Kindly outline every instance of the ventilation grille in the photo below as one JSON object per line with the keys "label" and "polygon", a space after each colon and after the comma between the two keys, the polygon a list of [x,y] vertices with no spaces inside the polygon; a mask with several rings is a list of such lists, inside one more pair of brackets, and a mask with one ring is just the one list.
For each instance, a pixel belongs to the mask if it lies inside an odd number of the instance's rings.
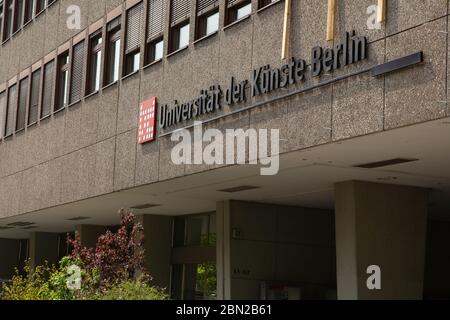
{"label": "ventilation grille", "polygon": [[53,61],[45,65],[44,76],[43,99],[42,104],[42,108],[41,117],[44,117],[50,114],[52,106],[52,98],[54,82],[54,66],[55,62]]}
{"label": "ventilation grille", "polygon": [[84,47],[85,49],[84,41],[74,46],[73,51],[73,61],[72,72],[71,93],[70,102],[73,103],[80,100],[82,96],[82,83],[83,79],[84,59]]}
{"label": "ventilation grille", "polygon": [[126,51],[129,52],[139,48],[141,44],[141,34],[143,19],[143,2],[135,6],[127,11],[127,19],[126,42]]}
{"label": "ventilation grille", "polygon": [[383,167],[400,164],[418,161],[418,159],[397,158],[396,158],[392,159],[364,164],[363,164],[355,166],[355,167],[360,168],[371,169]]}
{"label": "ventilation grille", "polygon": [[238,187],[226,188],[228,189],[217,190],[220,192],[230,193],[234,193],[251,190],[259,189],[261,187],[255,186],[236,186]]}
{"label": "ventilation grille", "polygon": [[29,123],[33,123],[37,121],[38,116],[39,94],[41,74],[41,73],[40,69],[32,74],[31,87],[30,107],[29,112],[28,121]]}
{"label": "ventilation grille", "polygon": [[218,4],[218,0],[198,0],[198,3],[197,12],[201,12],[206,9],[208,9],[213,6],[217,4]]}
{"label": "ventilation grille", "polygon": [[148,39],[152,39],[163,34],[164,30],[165,9],[166,1],[164,0],[149,0],[148,23]]}
{"label": "ventilation grille", "polygon": [[143,205],[138,205],[131,207],[131,209],[140,210],[147,209],[160,206],[159,204],[141,204]]}
{"label": "ventilation grille", "polygon": [[81,217],[76,217],[68,219],[66,220],[71,221],[81,221],[91,219],[88,217],[79,216]]}
{"label": "ventilation grille", "polygon": [[190,17],[190,0],[172,0],[171,17],[171,22],[172,24],[180,22]]}

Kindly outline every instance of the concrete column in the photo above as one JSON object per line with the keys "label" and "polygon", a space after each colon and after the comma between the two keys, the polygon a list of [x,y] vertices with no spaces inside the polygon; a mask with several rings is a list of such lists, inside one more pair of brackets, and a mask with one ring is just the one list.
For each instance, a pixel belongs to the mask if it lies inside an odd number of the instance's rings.
{"label": "concrete column", "polygon": [[152,284],[162,288],[166,288],[168,293],[170,291],[170,287],[172,243],[172,229],[173,221],[172,217],[167,216],[147,215],[137,216],[137,221],[141,223],[144,229],[144,243],[143,243],[145,251],[145,266],[147,270],[153,278]]}
{"label": "concrete column", "polygon": [[12,278],[15,273],[15,268],[20,266],[20,241],[16,240],[8,239],[0,239],[0,280],[8,280]]}
{"label": "concrete column", "polygon": [[231,201],[223,201],[216,204],[216,228],[217,232],[216,253],[217,283],[217,298],[220,300],[231,300],[231,274],[230,253],[231,233],[230,229],[231,207]]}
{"label": "concrete column", "polygon": [[32,232],[30,239],[30,246],[29,250],[30,258],[30,264],[32,268],[44,265],[46,261],[50,264],[57,264],[58,260],[58,245],[59,247],[58,238],[58,234],[50,233],[36,232]]}
{"label": "concrete column", "polygon": [[[338,299],[422,299],[424,274],[427,218],[427,203],[428,191],[420,188],[353,181],[336,183],[335,190],[336,228],[337,278]],[[367,268],[375,264],[381,268],[381,290],[369,290],[367,284],[368,277]]]}
{"label": "concrete column", "polygon": [[78,225],[76,228],[76,232],[80,235],[80,239],[82,246],[89,248],[95,248],[99,236],[105,233],[107,229],[108,228],[104,226],[88,225]]}

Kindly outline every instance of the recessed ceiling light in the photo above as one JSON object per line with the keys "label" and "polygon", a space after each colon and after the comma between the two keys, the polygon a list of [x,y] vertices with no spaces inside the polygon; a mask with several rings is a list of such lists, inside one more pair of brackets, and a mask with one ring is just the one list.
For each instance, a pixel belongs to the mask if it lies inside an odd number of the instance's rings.
{"label": "recessed ceiling light", "polygon": [[81,217],[76,217],[68,219],[66,220],[71,221],[79,221],[91,219],[90,217],[86,217],[80,216]]}
{"label": "recessed ceiling light", "polygon": [[258,189],[262,187],[254,186],[238,186],[236,187],[228,188],[226,189],[218,190],[219,192],[234,193],[251,190]]}
{"label": "recessed ceiling light", "polygon": [[139,210],[151,208],[155,207],[159,207],[161,205],[159,204],[144,204],[140,205],[137,205],[130,208],[132,209]]}
{"label": "recessed ceiling light", "polygon": [[368,163],[354,166],[354,167],[361,168],[371,169],[401,164],[418,161],[420,159],[402,158],[394,158],[396,159],[392,159]]}
{"label": "recessed ceiling light", "polygon": [[17,227],[23,227],[35,225],[35,223],[31,222],[16,222],[8,224],[7,223],[8,226]]}

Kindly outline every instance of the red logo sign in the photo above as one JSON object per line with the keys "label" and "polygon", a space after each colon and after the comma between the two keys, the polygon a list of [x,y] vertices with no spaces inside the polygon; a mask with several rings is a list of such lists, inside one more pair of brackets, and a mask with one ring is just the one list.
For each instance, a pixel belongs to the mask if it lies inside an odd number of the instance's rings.
{"label": "red logo sign", "polygon": [[156,134],[156,120],[157,102],[157,98],[155,97],[140,103],[139,118],[138,141],[139,144],[144,144],[155,140]]}

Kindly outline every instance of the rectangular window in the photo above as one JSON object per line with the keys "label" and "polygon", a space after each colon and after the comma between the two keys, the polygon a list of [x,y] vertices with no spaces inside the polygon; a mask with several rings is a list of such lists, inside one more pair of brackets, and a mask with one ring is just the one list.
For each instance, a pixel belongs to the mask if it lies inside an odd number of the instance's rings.
{"label": "rectangular window", "polygon": [[281,1],[279,0],[259,0],[258,3],[258,9],[260,9],[273,3]]}
{"label": "rectangular window", "polygon": [[57,84],[57,88],[56,101],[54,110],[56,111],[60,110],[66,106],[67,106],[69,99],[69,71],[70,63],[69,51],[66,52],[58,56],[58,63]]}
{"label": "rectangular window", "polygon": [[8,96],[7,107],[6,116],[5,133],[5,137],[11,136],[13,134],[14,128],[14,115],[16,111],[18,98],[17,97],[17,85],[15,84],[8,88]]}
{"label": "rectangular window", "polygon": [[219,0],[198,0],[197,5],[197,23],[196,38],[199,39],[206,36],[218,31],[219,27]]}
{"label": "rectangular window", "polygon": [[148,16],[147,23],[147,51],[146,64],[162,59],[164,52],[164,40],[163,38],[164,30],[165,12],[166,0],[149,0]]}
{"label": "rectangular window", "polygon": [[55,62],[51,61],[44,66],[44,76],[43,93],[41,113],[40,117],[43,118],[51,114],[53,99],[52,99],[54,87],[54,68]]}
{"label": "rectangular window", "polygon": [[0,93],[0,139],[2,139],[5,131],[5,124],[6,106],[6,91],[4,91]]}
{"label": "rectangular window", "polygon": [[14,24],[13,33],[17,31],[22,27],[23,21],[23,14],[24,4],[24,0],[17,0],[15,1],[14,20]]}
{"label": "rectangular window", "polygon": [[90,36],[89,44],[88,73],[87,94],[89,94],[98,91],[100,88],[101,66],[102,62],[102,47],[103,45],[102,30],[100,30]]}
{"label": "rectangular window", "polygon": [[39,100],[40,93],[41,77],[41,70],[39,69],[32,74],[31,81],[31,87],[30,100],[28,116],[28,125],[30,125],[37,122],[38,118]]}
{"label": "rectangular window", "polygon": [[190,0],[171,0],[170,31],[170,53],[178,50],[188,46],[189,45],[190,31]]}
{"label": "rectangular window", "polygon": [[3,26],[4,24],[3,31],[3,41],[9,39],[12,33],[13,25],[13,0],[6,0],[4,6],[4,21]]}
{"label": "rectangular window", "polygon": [[3,25],[3,10],[4,6],[3,5],[3,1],[1,0],[0,1],[0,35],[4,33],[1,32],[2,31]]}
{"label": "rectangular window", "polygon": [[84,44],[84,40],[73,47],[73,58],[71,80],[70,103],[74,103],[78,101],[82,98],[82,87],[84,71],[84,55],[85,51],[84,49],[85,45]]}
{"label": "rectangular window", "polygon": [[127,75],[139,70],[140,62],[140,55],[141,39],[143,19],[143,4],[142,2],[127,11],[127,15],[126,17],[127,21],[125,53],[124,68],[124,75]]}
{"label": "rectangular window", "polygon": [[35,11],[34,9],[35,15],[36,15],[43,11],[45,8],[45,0],[36,0]]}
{"label": "rectangular window", "polygon": [[107,25],[107,37],[106,56],[104,78],[104,85],[108,85],[115,82],[119,80],[120,56],[120,48],[121,44],[120,35],[121,32],[120,17],[112,21]]}
{"label": "rectangular window", "polygon": [[30,21],[33,17],[33,13],[35,0],[29,0],[25,2],[24,20],[24,24],[25,24]]}
{"label": "rectangular window", "polygon": [[251,0],[228,0],[227,3],[226,14],[226,18],[227,24],[230,24],[246,17],[250,15],[252,11],[252,7]]}
{"label": "rectangular window", "polygon": [[19,98],[17,111],[16,118],[16,131],[19,131],[25,129],[26,115],[28,94],[29,92],[28,77],[20,81],[19,86]]}

